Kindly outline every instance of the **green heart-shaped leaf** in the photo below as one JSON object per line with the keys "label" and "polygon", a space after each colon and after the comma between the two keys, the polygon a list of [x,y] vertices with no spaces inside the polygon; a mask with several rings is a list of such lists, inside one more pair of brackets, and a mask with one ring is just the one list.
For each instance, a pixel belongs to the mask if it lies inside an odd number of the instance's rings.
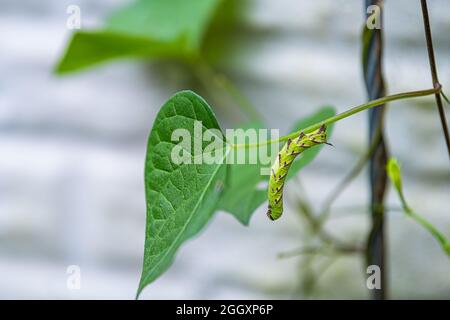
{"label": "green heart-shaped leaf", "polygon": [[[138,291],[138,295],[146,285],[152,282],[168,268],[173,261],[175,253],[182,243],[199,232],[209,220],[214,212],[225,181],[227,167],[223,160],[229,151],[215,116],[209,106],[201,97],[190,91],[184,91],[176,94],[164,104],[157,116],[150,134],[145,165],[145,185],[147,209],[147,219],[143,268]],[[217,150],[222,151],[217,163],[209,164],[202,162],[197,162],[207,151],[211,143],[203,138],[207,130],[215,134],[214,139],[226,147]],[[183,163],[174,160],[174,149],[183,142],[183,148],[178,150],[175,154],[187,155]],[[181,142],[174,138],[176,130],[183,133],[183,138]],[[193,148],[185,148],[184,143],[190,144]],[[194,145],[201,139],[198,148]]]}

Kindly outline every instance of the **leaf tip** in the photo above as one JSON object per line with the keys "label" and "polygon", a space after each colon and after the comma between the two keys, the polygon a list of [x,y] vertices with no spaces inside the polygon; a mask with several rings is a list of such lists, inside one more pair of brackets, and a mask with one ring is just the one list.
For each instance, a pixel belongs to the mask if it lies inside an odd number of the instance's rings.
{"label": "leaf tip", "polygon": [[396,158],[390,158],[386,166],[386,169],[388,176],[394,185],[397,190],[400,191],[402,190],[402,184],[401,171],[400,166]]}

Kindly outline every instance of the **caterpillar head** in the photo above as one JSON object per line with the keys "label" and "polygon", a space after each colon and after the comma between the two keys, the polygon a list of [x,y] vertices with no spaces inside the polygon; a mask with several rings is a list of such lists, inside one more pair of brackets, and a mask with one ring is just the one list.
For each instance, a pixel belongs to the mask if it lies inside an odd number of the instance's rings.
{"label": "caterpillar head", "polygon": [[267,214],[268,218],[273,221],[278,219],[281,217],[283,210],[283,208],[281,207],[271,207],[269,204]]}
{"label": "caterpillar head", "polygon": [[308,135],[309,140],[315,143],[315,144],[319,144],[323,143],[328,144],[327,141],[326,126],[325,124],[320,127],[320,128],[313,132],[309,134]]}

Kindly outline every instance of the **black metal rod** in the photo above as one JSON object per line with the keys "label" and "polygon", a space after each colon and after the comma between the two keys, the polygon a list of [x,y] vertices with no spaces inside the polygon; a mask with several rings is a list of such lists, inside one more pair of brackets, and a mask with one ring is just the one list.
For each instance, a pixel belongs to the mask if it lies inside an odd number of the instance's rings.
{"label": "black metal rod", "polygon": [[[385,168],[387,162],[388,154],[383,130],[384,124],[385,105],[383,105],[369,110],[369,145],[374,144],[374,139],[378,136],[374,151],[371,156],[369,162],[370,186],[370,208],[372,220],[372,226],[367,240],[366,255],[366,261],[368,266],[375,265],[380,268],[380,287],[371,290],[372,299],[379,300],[383,300],[387,298],[387,270],[385,236],[384,201],[387,182],[387,177]],[[370,100],[376,99],[386,95],[382,67],[383,50],[382,13],[383,0],[366,0],[366,8],[372,5],[377,5],[380,9],[380,22],[381,28],[372,30],[366,29],[365,32],[369,37],[364,41],[364,53],[363,60],[364,76],[368,98]]]}

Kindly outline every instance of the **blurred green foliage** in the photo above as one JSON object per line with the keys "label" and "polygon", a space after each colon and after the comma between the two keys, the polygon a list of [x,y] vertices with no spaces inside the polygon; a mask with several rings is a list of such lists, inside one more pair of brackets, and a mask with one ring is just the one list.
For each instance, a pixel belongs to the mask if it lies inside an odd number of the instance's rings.
{"label": "blurred green foliage", "polygon": [[112,59],[123,58],[174,59],[192,64],[200,60],[215,60],[223,54],[226,46],[230,39],[231,31],[238,18],[242,2],[234,0],[139,0],[115,12],[106,22],[104,27],[98,30],[84,30],[75,32],[72,36],[64,54],[57,65],[55,71],[60,74],[66,73],[86,68]]}

